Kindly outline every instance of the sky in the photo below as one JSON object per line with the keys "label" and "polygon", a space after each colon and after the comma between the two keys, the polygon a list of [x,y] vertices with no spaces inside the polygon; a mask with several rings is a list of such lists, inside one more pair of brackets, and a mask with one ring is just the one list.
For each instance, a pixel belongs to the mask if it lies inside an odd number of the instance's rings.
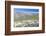
{"label": "sky", "polygon": [[22,8],[14,8],[15,13],[38,13],[39,11],[39,9],[34,9]]}

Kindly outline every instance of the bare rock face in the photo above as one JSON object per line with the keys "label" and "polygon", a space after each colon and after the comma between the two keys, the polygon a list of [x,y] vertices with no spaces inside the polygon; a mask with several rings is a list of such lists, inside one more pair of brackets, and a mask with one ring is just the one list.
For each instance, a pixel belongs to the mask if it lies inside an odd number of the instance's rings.
{"label": "bare rock face", "polygon": [[39,22],[37,21],[32,21],[31,23],[28,22],[22,23],[19,24],[19,23],[14,27],[38,27],[39,26]]}

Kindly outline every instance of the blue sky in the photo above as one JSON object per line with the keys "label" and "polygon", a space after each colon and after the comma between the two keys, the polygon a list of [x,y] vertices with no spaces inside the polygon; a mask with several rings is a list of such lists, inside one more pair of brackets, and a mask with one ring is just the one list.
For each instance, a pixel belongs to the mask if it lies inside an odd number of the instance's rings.
{"label": "blue sky", "polygon": [[38,13],[39,11],[39,9],[35,9],[23,8],[14,8],[15,13],[35,13],[33,12]]}

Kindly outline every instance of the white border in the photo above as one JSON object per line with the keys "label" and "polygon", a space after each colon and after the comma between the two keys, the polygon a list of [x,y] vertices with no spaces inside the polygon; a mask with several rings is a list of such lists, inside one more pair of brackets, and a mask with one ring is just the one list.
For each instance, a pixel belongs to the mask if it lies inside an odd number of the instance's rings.
{"label": "white border", "polygon": [[[18,5],[11,5],[11,31],[23,31],[32,30],[30,31],[35,30],[42,30],[42,7],[38,6],[24,6],[20,5],[22,6]],[[39,9],[39,25],[40,23],[39,27],[22,27],[24,28],[20,27],[22,28],[16,28],[18,27],[15,28],[13,27],[14,23],[14,8],[29,8],[29,9],[31,8],[35,9]]]}

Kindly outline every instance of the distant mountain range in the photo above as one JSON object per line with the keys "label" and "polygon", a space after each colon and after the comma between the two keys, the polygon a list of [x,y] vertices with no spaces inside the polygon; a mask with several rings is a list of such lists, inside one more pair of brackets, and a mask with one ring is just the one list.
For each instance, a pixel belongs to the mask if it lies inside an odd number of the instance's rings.
{"label": "distant mountain range", "polygon": [[21,13],[17,13],[13,16],[18,16],[16,17],[23,16],[28,16],[39,15],[39,13],[27,13],[29,14]]}

